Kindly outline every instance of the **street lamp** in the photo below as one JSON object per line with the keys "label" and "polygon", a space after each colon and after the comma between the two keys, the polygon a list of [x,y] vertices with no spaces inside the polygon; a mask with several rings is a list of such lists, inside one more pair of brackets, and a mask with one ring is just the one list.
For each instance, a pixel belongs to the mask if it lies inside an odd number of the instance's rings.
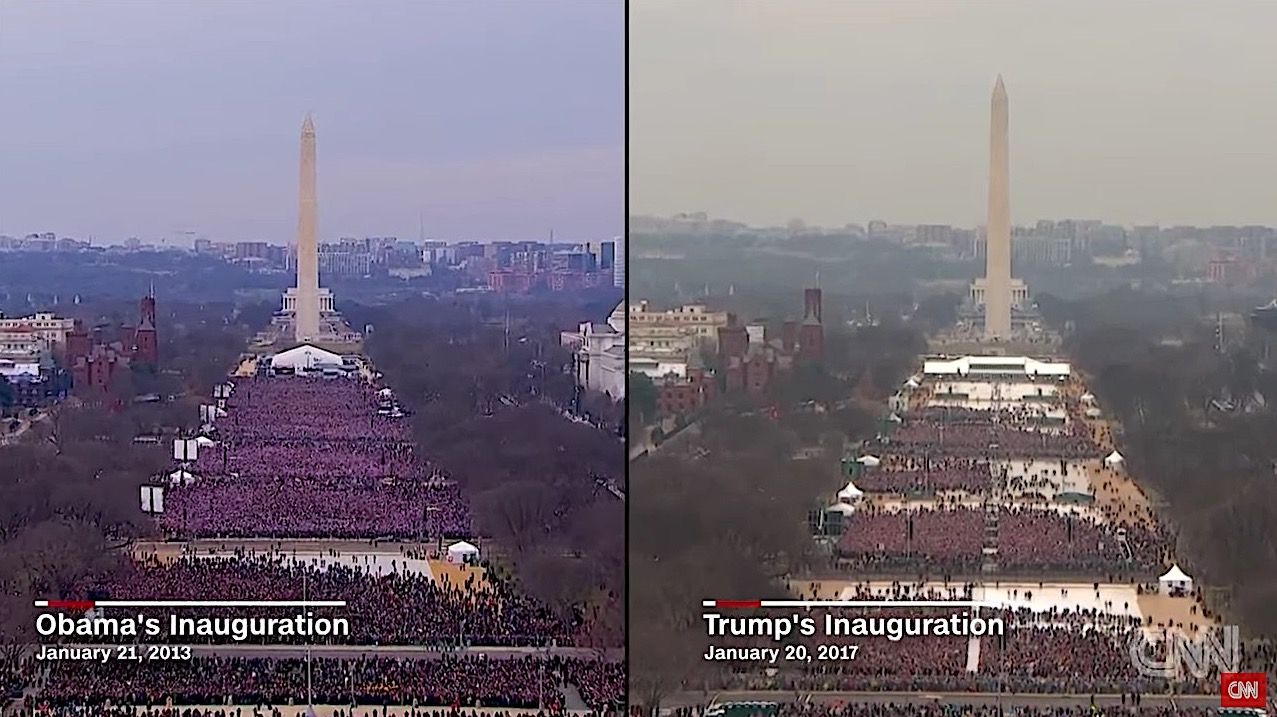
{"label": "street lamp", "polygon": [[[306,654],[307,688],[308,713],[314,715],[313,702],[312,679],[311,649],[311,645],[308,638]],[[302,571],[303,593],[303,602],[307,601],[307,575],[305,570]]]}

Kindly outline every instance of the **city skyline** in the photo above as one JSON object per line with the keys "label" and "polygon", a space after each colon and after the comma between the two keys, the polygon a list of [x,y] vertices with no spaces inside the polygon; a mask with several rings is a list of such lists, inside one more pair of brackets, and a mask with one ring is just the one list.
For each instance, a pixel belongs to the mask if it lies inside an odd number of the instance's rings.
{"label": "city skyline", "polygon": [[273,3],[267,6],[195,3],[71,7],[44,3],[8,2],[0,10],[0,96],[42,111],[6,113],[0,123],[0,234],[47,232],[114,244],[133,236],[149,243],[176,243],[186,231],[222,241],[292,242],[296,229],[294,127],[310,111],[325,132],[325,210],[318,231],[320,242],[347,236],[389,235],[463,240],[544,238],[552,230],[565,241],[611,237],[623,231],[623,62],[620,8],[607,4],[552,2],[523,6],[383,3],[369,9],[355,4]]}
{"label": "city skyline", "polygon": [[1277,98],[1245,80],[1277,72],[1277,59],[1261,29],[1277,24],[1277,6],[1237,2],[1228,14],[1196,3],[991,2],[830,3],[740,4],[710,0],[691,7],[661,0],[631,6],[631,81],[631,213],[662,215],[701,211],[754,224],[781,225],[794,218],[829,227],[871,219],[920,224],[980,225],[985,211],[987,91],[999,72],[1016,93],[1018,107],[1010,170],[1017,183],[1011,222],[1020,226],[1032,217],[1102,217],[1119,225],[1277,225],[1266,168],[1277,160]]}

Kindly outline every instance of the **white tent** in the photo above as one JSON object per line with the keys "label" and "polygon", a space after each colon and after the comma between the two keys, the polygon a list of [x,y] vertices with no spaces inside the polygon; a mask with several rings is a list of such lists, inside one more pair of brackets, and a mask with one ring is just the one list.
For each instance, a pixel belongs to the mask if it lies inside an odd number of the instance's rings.
{"label": "white tent", "polygon": [[880,465],[881,461],[879,458],[871,455],[866,455],[858,458],[857,462],[867,467],[876,467]]}
{"label": "white tent", "polygon": [[289,368],[296,370],[317,370],[325,367],[342,365],[342,356],[309,344],[303,344],[296,347],[274,355],[271,360],[272,369]]}
{"label": "white tent", "polygon": [[1083,393],[1080,398],[1081,402],[1088,404],[1091,404],[1095,402],[1095,396],[1090,393]]}
{"label": "white tent", "polygon": [[902,422],[901,417],[895,413],[890,414],[888,421],[889,420],[892,422],[898,423]]}
{"label": "white tent", "polygon": [[921,386],[920,384],[915,378],[911,377],[905,382],[904,386],[909,389],[915,389]]}
{"label": "white tent", "polygon": [[197,436],[195,440],[198,445],[202,447],[205,446],[211,446],[216,444],[216,441],[206,436],[200,435],[202,436]]}
{"label": "white tent", "polygon": [[1176,563],[1167,572],[1158,579],[1159,584],[1163,589],[1170,590],[1177,590],[1191,591],[1193,584],[1192,578],[1182,571]]}
{"label": "white tent", "polygon": [[1101,416],[1102,412],[1099,408],[1093,406],[1088,408],[1084,412],[1085,416],[1089,418],[1095,418]]}
{"label": "white tent", "polygon": [[1115,450],[1105,458],[1104,461],[1106,465],[1111,468],[1115,468],[1121,466],[1124,462],[1124,457],[1117,451]]}
{"label": "white tent", "polygon": [[183,469],[178,469],[168,475],[169,481],[171,485],[188,485],[195,481],[195,475]]}
{"label": "white tent", "polygon": [[476,561],[479,556],[479,549],[471,543],[464,541],[460,541],[449,546],[447,550],[447,561],[450,563],[467,563]]}
{"label": "white tent", "polygon": [[863,498],[864,492],[857,487],[850,480],[845,487],[838,492],[837,496],[840,502],[849,503],[857,501]]}

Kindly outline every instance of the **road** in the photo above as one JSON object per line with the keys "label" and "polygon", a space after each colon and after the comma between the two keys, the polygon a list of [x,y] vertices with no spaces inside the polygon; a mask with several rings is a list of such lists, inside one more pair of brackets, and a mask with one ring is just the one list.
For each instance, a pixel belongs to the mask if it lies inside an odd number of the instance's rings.
{"label": "road", "polygon": [[[820,692],[731,691],[727,692],[682,692],[663,699],[662,707],[673,708],[708,704],[712,700],[723,702],[747,701],[786,702],[807,699],[817,703],[902,704],[934,704],[939,703],[963,706],[985,706],[992,705],[1034,707],[1088,706],[1093,699],[1096,705],[1107,706],[1122,705],[1122,695],[977,693],[895,692],[839,691]],[[1216,707],[1220,698],[1216,695],[1162,695],[1146,694],[1141,696],[1143,706],[1173,706]]]}
{"label": "road", "polygon": [[[313,709],[304,705],[271,705],[271,711],[263,711],[260,706],[252,705],[181,705],[183,711],[194,709],[209,714],[216,710],[224,711],[234,715],[237,711],[246,716],[271,714],[274,709],[285,717],[334,717],[338,715],[353,715],[349,705],[314,705]],[[384,713],[394,717],[406,717],[411,714],[451,715],[456,713],[451,707],[415,707],[411,705],[392,705],[385,707],[378,705],[361,705],[352,712],[355,717],[381,717]],[[517,715],[538,715],[538,708],[513,709],[504,707],[492,708],[465,707],[464,714],[475,713],[489,717],[511,717]],[[590,715],[590,711],[567,708],[563,713],[570,715]],[[19,706],[17,702],[10,706],[11,712],[0,711],[6,714],[16,714]]]}
{"label": "road", "polygon": [[[549,656],[593,658],[599,655],[600,651],[594,648],[572,647],[556,647],[552,648],[475,646],[458,650],[443,650],[428,646],[317,645],[309,647],[311,656],[317,658],[341,658],[346,659],[375,656],[420,659],[437,659],[444,656],[485,656],[492,659],[507,659],[534,656]],[[191,645],[192,654],[197,656],[258,657],[278,658],[305,657],[307,653],[307,645],[261,645],[233,644],[229,645]],[[602,650],[603,656],[612,659],[621,659],[625,656],[623,648],[609,648]],[[66,644],[61,647],[104,647],[105,645],[88,645]]]}
{"label": "road", "polygon": [[27,418],[25,409],[22,415],[17,418],[20,424],[17,430],[12,432],[8,430],[10,419],[5,419],[0,422],[1,429],[3,432],[0,436],[0,446],[18,441],[25,433],[37,423],[46,420],[49,415],[47,411],[42,410],[33,418]]}

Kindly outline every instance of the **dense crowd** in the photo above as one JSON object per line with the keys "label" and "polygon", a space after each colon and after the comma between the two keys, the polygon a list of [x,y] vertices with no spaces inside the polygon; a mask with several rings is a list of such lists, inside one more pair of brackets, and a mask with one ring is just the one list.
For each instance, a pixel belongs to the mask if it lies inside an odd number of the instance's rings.
{"label": "dense crowd", "polygon": [[[165,707],[85,705],[62,705],[19,709],[13,717],[296,717],[299,713],[292,711],[285,712],[278,707]],[[451,708],[444,710],[437,708],[389,707],[375,708],[342,707],[332,710],[332,717],[550,717],[558,713],[548,710],[499,709],[481,712],[476,709]],[[595,715],[615,714],[594,712]]]}
{"label": "dense crowd", "polygon": [[[1109,705],[1099,708],[1090,705],[1054,706],[1014,706],[998,704],[978,705],[951,704],[940,702],[896,703],[850,703],[820,704],[809,702],[787,702],[779,704],[774,711],[756,713],[757,717],[872,717],[1004,717],[1011,714],[1017,717],[1093,717],[1098,714],[1129,717],[1206,717],[1215,713],[1211,708],[1170,704],[1136,705],[1136,695],[1131,695],[1129,699],[1124,694],[1119,705]],[[673,711],[670,717],[703,717],[705,708],[684,708]]]}
{"label": "dense crowd", "polygon": [[862,509],[846,517],[839,547],[840,555],[857,568],[865,569],[906,567],[921,564],[948,571],[977,568],[982,560],[985,524],[983,512],[974,508],[959,507],[943,510],[897,511]]}
{"label": "dense crowd", "polygon": [[910,420],[895,429],[885,441],[886,448],[895,453],[920,456],[925,454],[993,458],[1009,456],[1020,457],[1042,457],[1076,459],[1098,457],[1099,453],[1087,430],[1074,424],[1049,430],[1045,427],[1032,428],[1025,422],[954,423],[930,420]]}
{"label": "dense crowd", "polygon": [[1009,688],[1018,691],[1077,693],[1098,692],[1118,692],[1140,682],[1125,644],[1113,635],[1068,625],[1041,625],[1034,628],[1011,631],[1005,641],[989,640],[987,656],[982,654],[982,661],[987,660],[987,667],[982,664],[982,671],[1002,677]]}
{"label": "dense crowd", "polygon": [[838,552],[851,566],[860,569],[922,568],[949,573],[979,566],[986,556],[984,548],[997,548],[987,556],[1005,570],[1099,571],[1109,575],[1158,569],[1165,556],[1166,538],[1138,524],[1100,522],[1081,514],[1064,514],[1053,509],[1000,507],[993,514],[970,506],[941,504],[935,507],[916,510],[891,510],[865,506],[845,518]]}
{"label": "dense crowd", "polygon": [[377,389],[364,381],[291,378],[236,378],[225,416],[216,421],[217,445],[203,446],[191,472],[196,476],[193,484],[177,486],[169,492],[160,522],[167,531],[190,536],[217,537],[358,537],[467,536],[471,530],[468,508],[458,485],[433,472],[425,460],[413,451],[405,419],[380,415]]}
{"label": "dense crowd", "polygon": [[[769,675],[745,668],[740,672],[724,674],[714,688],[735,690],[915,692],[1010,692],[1030,694],[1058,694],[1115,693],[1132,690],[1156,693],[1166,692],[1166,682],[1135,675],[1124,640],[1128,633],[1081,630],[1043,623],[1007,631],[1006,639],[981,637],[978,669],[968,670],[968,638],[952,637],[909,638],[897,641],[876,637],[858,637],[855,642],[860,648],[854,660],[815,662],[797,669],[783,669]],[[1180,692],[1209,691],[1208,683],[1180,685]]]}
{"label": "dense crowd", "polygon": [[565,681],[575,685],[583,700],[590,709],[597,711],[618,708],[623,704],[626,690],[626,678],[625,665],[620,662],[605,662],[575,658],[565,658],[560,660]]}
{"label": "dense crowd", "polygon": [[[978,613],[987,620],[999,619],[1005,630],[980,637],[907,636],[895,641],[878,635],[858,635],[844,640],[860,647],[854,659],[783,663],[781,669],[763,675],[743,664],[715,676],[714,688],[730,690],[1011,692],[1039,694],[1115,694],[1127,692],[1165,693],[1170,685],[1163,679],[1140,676],[1134,666],[1130,651],[1133,640],[1156,637],[1139,631],[1147,627],[1140,618],[1087,608],[1038,610],[981,608]],[[887,588],[857,587],[841,597],[852,600],[971,600],[974,584],[956,584],[940,589],[897,583]],[[1175,685],[1179,693],[1209,693],[1218,689],[1217,673],[1202,680],[1182,680]],[[966,614],[969,608],[915,607],[908,610],[908,617],[943,617]],[[839,609],[837,615],[872,618],[904,615],[896,608]],[[810,638],[796,638],[814,651],[819,644],[842,644],[844,639],[823,634]],[[1255,648],[1245,656],[1244,666],[1262,670],[1262,649]],[[1165,644],[1156,642],[1145,648],[1155,660],[1165,657]],[[823,610],[812,611],[818,622],[823,621]],[[739,638],[744,646],[753,638]]]}
{"label": "dense crowd", "polygon": [[998,564],[1008,569],[1058,569],[1098,571],[1129,570],[1155,570],[1162,564],[1165,542],[1156,534],[1141,526],[1124,524],[1115,526],[1098,522],[1080,515],[1064,515],[1054,510],[1004,509],[998,513]]}
{"label": "dense crowd", "polygon": [[[344,643],[395,645],[429,645],[456,644],[516,646],[571,643],[577,625],[566,622],[507,582],[493,578],[481,585],[473,574],[462,584],[433,580],[423,573],[398,570],[377,575],[360,567],[336,563],[323,565],[299,563],[278,555],[239,554],[228,557],[186,557],[170,561],[152,559],[129,563],[89,585],[87,592],[101,599],[154,600],[178,595],[194,600],[256,599],[299,600],[305,598],[313,600],[346,600],[346,608],[316,614],[349,619],[352,635],[337,640]],[[242,609],[200,609],[198,617],[243,616]]]}
{"label": "dense crowd", "polygon": [[[308,662],[305,658],[197,657],[189,660],[140,662],[112,661],[102,664],[68,661],[52,663],[40,700],[52,707],[90,705],[105,703],[139,705],[206,705],[233,704],[276,705],[303,704],[310,689],[314,704],[347,705],[396,705],[562,709],[564,703],[560,687],[566,669],[558,658],[516,657],[501,659],[481,656],[420,659],[365,657],[350,659],[314,658]],[[593,664],[595,670],[608,672],[619,669],[601,662]],[[592,668],[589,664],[572,668],[576,674]]]}
{"label": "dense crowd", "polygon": [[917,456],[913,455],[891,454],[883,457],[881,465],[862,474],[856,482],[861,489],[871,492],[884,492],[906,494],[930,494],[941,491],[961,491],[976,493],[987,490],[991,482],[991,470],[988,461],[973,458]]}
{"label": "dense crowd", "polygon": [[[1151,626],[1138,617],[1112,612],[1119,608],[1125,613],[1131,605],[1105,605],[1103,610],[1091,608],[1001,609],[980,608],[978,613],[987,620],[998,619],[1005,628],[1001,635],[990,633],[976,640],[966,637],[905,637],[897,641],[861,636],[848,639],[862,647],[854,659],[792,666],[769,676],[748,670],[724,674],[717,687],[729,689],[936,691],[1015,691],[1027,693],[1116,693],[1128,691],[1163,693],[1168,685],[1162,680],[1142,679],[1131,664],[1131,642],[1142,635],[1137,631]],[[969,582],[940,585],[896,581],[889,584],[863,583],[842,589],[837,597],[848,600],[970,601],[975,599],[977,584]],[[855,609],[839,608],[835,614],[850,617],[899,616],[922,617],[969,613],[969,608],[910,607],[906,614],[895,608],[868,607]],[[1263,643],[1247,644],[1242,665],[1251,670],[1265,670],[1266,657],[1275,653]],[[1200,682],[1182,681],[1176,687],[1181,692],[1210,692],[1219,686],[1215,674]],[[818,633],[811,644],[837,644],[841,639]],[[1164,656],[1165,644],[1155,643],[1147,648],[1157,660]],[[1033,601],[1035,592],[1016,591],[1015,597]],[[821,586],[813,583],[808,597],[821,596]],[[824,611],[817,609],[812,612],[820,623]],[[1156,631],[1143,637],[1156,640]]]}

